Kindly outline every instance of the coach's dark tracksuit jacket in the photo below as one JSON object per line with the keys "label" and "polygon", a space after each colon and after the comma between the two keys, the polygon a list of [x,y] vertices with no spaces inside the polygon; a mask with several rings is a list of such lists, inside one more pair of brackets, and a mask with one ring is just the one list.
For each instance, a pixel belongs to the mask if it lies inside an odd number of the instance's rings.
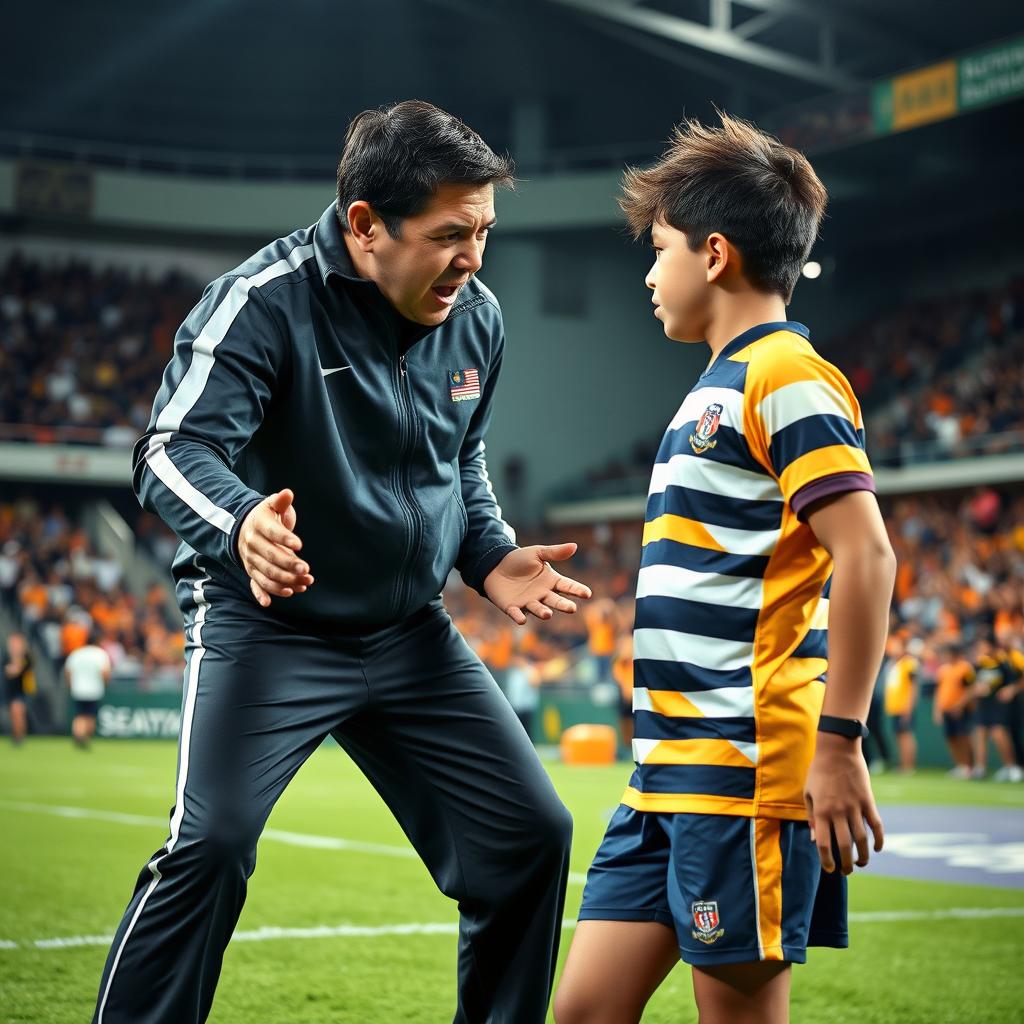
{"label": "coach's dark tracksuit jacket", "polygon": [[[491,569],[515,546],[488,483],[483,444],[503,348],[502,316],[492,294],[472,280],[445,322],[429,331],[401,319],[374,284],[353,274],[333,207],[314,226],[277,241],[212,285],[180,330],[147,433],[134,452],[136,493],[184,539],[173,565],[186,633],[186,666],[175,802],[167,840],[143,868],[115,936],[100,980],[94,1024],[203,1024],[210,1012],[225,950],[239,916],[266,819],[289,781],[328,734],[339,742],[389,807],[442,891],[460,906],[456,1024],[543,1024],[554,976],[567,880],[571,822],[519,721],[490,675],[450,622],[438,595],[453,564],[478,590]],[[245,515],[265,496],[286,487],[295,491],[298,533],[315,582],[307,592],[259,607],[238,561],[237,534]]]}
{"label": "coach's dark tracksuit jacket", "polygon": [[[503,520],[488,479],[484,443],[504,342],[501,312],[494,295],[475,278],[463,287],[458,303],[440,327],[419,329],[396,313],[374,283],[354,274],[333,205],[315,225],[277,240],[235,270],[212,283],[180,329],[147,432],[134,451],[134,488],[144,506],[165,520],[183,540],[175,561],[175,575],[192,571],[197,552],[211,577],[253,599],[237,551],[237,533],[247,513],[264,497],[286,487],[294,490],[298,534],[316,582],[307,592],[274,602],[271,614],[314,630],[362,630],[401,620],[438,595],[453,565],[479,591],[487,574],[514,546],[514,533]],[[479,398],[472,390],[473,370],[479,375]]]}

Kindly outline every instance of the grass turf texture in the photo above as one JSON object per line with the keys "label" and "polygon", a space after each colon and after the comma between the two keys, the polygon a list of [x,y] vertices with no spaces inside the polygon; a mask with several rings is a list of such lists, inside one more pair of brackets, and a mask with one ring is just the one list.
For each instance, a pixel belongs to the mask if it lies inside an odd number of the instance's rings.
{"label": "grass turf texture", "polygon": [[[35,740],[18,750],[0,747],[0,875],[5,883],[0,906],[0,939],[18,946],[0,949],[0,1020],[6,1024],[77,1024],[90,1016],[106,947],[100,945],[38,950],[35,939],[111,934],[129,895],[136,873],[165,837],[163,826],[61,817],[11,807],[11,803],[74,807],[164,819],[173,798],[174,746],[163,742],[105,742],[83,754],[61,740]],[[1024,985],[1020,971],[1024,917],[854,923],[849,951],[813,950],[809,964],[794,970],[793,1021],[838,1024],[1006,1024],[1024,1020]],[[212,1016],[212,1024],[365,1024],[400,1021],[436,1024],[451,1020],[454,1001],[456,937],[451,933],[236,941],[229,947]],[[418,860],[348,850],[304,848],[264,839],[239,929],[455,922],[456,910],[436,889]],[[378,797],[339,750],[325,747],[301,771],[271,817],[270,828],[396,846],[407,844]],[[852,880],[852,911],[934,910],[1024,906],[1024,891],[875,878],[868,872]],[[628,768],[572,769],[553,763],[548,769],[577,823],[572,870],[584,873],[627,775]],[[925,773],[906,779],[884,775],[875,782],[880,802],[1024,806],[1024,787],[961,783]],[[695,1021],[687,967],[679,966],[650,1003],[644,1024],[684,1024]],[[582,887],[570,884],[567,917],[577,911]],[[563,956],[572,933],[564,932]]]}

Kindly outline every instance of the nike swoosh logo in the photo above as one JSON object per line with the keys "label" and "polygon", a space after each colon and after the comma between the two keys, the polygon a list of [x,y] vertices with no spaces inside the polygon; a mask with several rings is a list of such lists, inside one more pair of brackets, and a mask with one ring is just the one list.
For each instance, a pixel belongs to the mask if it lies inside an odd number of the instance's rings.
{"label": "nike swoosh logo", "polygon": [[351,366],[340,366],[342,367],[328,368],[321,368],[322,376],[324,377],[342,371],[351,369]]}

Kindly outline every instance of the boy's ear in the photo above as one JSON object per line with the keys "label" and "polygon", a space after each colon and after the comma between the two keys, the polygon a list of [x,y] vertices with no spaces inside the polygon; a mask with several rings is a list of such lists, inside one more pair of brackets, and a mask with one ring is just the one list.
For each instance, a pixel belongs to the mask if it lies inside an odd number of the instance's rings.
{"label": "boy's ear", "polygon": [[708,235],[704,245],[707,269],[707,283],[712,283],[718,280],[727,267],[739,257],[724,235],[717,232],[713,232]]}

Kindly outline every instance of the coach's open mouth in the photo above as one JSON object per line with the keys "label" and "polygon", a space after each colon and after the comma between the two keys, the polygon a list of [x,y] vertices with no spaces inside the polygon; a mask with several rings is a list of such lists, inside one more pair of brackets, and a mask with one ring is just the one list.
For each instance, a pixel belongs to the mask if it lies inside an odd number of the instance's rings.
{"label": "coach's open mouth", "polygon": [[459,285],[441,285],[439,286],[433,286],[432,290],[439,300],[447,304],[453,303],[458,293],[459,289]]}

